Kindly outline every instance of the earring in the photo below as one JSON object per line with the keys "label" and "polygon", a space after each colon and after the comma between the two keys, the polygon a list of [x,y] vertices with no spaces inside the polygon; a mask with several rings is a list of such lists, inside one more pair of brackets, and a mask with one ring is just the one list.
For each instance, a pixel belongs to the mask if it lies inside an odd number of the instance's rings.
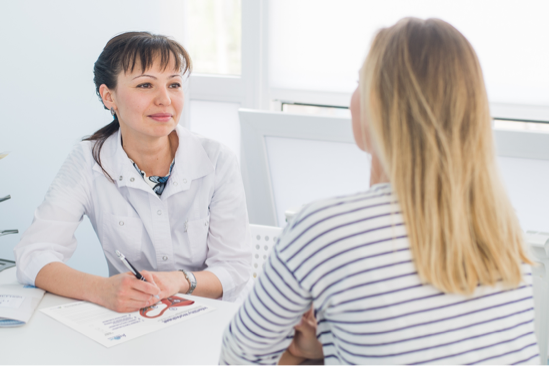
{"label": "earring", "polygon": [[115,112],[114,107],[111,107],[110,111],[112,116],[115,116]]}

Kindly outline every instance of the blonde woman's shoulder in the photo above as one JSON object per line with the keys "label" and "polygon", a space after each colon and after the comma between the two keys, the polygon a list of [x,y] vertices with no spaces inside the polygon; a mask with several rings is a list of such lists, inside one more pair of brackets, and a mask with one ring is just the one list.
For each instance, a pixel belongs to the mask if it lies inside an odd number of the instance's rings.
{"label": "blonde woman's shoulder", "polygon": [[315,222],[319,220],[325,220],[329,218],[347,213],[356,210],[365,209],[389,202],[394,201],[394,197],[390,185],[387,183],[374,185],[365,191],[318,200],[305,205],[294,217],[292,221],[287,225],[294,228],[308,222]]}

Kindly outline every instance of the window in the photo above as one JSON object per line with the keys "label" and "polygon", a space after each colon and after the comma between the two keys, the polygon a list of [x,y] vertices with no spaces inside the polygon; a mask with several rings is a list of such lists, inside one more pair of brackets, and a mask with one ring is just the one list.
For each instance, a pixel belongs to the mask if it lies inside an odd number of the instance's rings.
{"label": "window", "polygon": [[390,0],[379,2],[356,0],[187,0],[187,43],[195,64],[195,73],[190,77],[189,100],[232,103],[241,107],[293,113],[310,113],[333,116],[349,116],[347,108],[358,77],[358,70],[365,57],[372,38],[379,28],[391,25],[404,16],[437,17],[448,21],[468,38],[477,52],[483,68],[493,117],[497,120],[495,127],[544,131],[545,125],[536,127],[531,123],[549,121],[549,23],[545,18],[549,11],[549,2],[545,0],[465,0],[457,2],[430,0]]}
{"label": "window", "polygon": [[268,91],[270,99],[286,100],[301,103],[322,104],[346,106],[356,83],[359,69],[366,55],[369,44],[379,28],[389,26],[405,16],[424,18],[435,17],[448,21],[467,37],[475,49],[481,62],[494,117],[540,120],[549,121],[549,34],[549,23],[545,20],[549,11],[549,2],[544,0],[482,0],[443,1],[433,0],[388,0],[381,2],[354,0],[302,0],[297,2],[289,0],[269,1],[267,49],[268,48]]}
{"label": "window", "polygon": [[196,73],[227,75],[241,75],[241,5],[239,0],[189,0],[188,4],[189,38],[189,51],[193,60],[195,74]]}

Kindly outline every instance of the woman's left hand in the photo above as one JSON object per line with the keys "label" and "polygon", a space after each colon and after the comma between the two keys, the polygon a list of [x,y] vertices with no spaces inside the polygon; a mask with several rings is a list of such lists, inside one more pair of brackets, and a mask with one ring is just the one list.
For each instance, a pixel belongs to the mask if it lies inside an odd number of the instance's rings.
{"label": "woman's left hand", "polygon": [[159,287],[160,291],[159,295],[160,299],[164,299],[175,294],[180,293],[186,293],[188,290],[188,283],[181,271],[163,272],[148,272],[150,271],[140,271],[147,281],[155,284]]}

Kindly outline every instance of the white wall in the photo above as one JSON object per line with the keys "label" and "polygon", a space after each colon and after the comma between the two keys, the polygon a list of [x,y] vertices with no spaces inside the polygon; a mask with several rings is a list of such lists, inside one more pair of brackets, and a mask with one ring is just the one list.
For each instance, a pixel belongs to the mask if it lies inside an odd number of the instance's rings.
{"label": "white wall", "polygon": [[[0,151],[11,150],[11,155],[0,161],[0,197],[11,193],[12,200],[0,203],[0,229],[19,229],[22,233],[30,225],[35,208],[39,205],[58,170],[73,145],[110,121],[110,114],[103,109],[95,94],[93,79],[93,65],[107,41],[116,34],[130,30],[149,31],[171,36],[180,41],[183,37],[183,2],[176,0],[151,1],[141,0],[47,0],[0,1],[0,33],[2,37],[0,65]],[[107,275],[106,263],[94,232],[87,218],[77,231],[79,246],[69,264],[80,270],[101,275]],[[21,234],[0,237],[0,258],[13,259],[13,249]]]}
{"label": "white wall", "polygon": [[235,103],[204,101],[191,100],[187,108],[190,108],[190,115],[188,128],[192,131],[214,140],[218,141],[225,145],[234,152],[240,162],[240,123],[238,114],[239,104]]}

